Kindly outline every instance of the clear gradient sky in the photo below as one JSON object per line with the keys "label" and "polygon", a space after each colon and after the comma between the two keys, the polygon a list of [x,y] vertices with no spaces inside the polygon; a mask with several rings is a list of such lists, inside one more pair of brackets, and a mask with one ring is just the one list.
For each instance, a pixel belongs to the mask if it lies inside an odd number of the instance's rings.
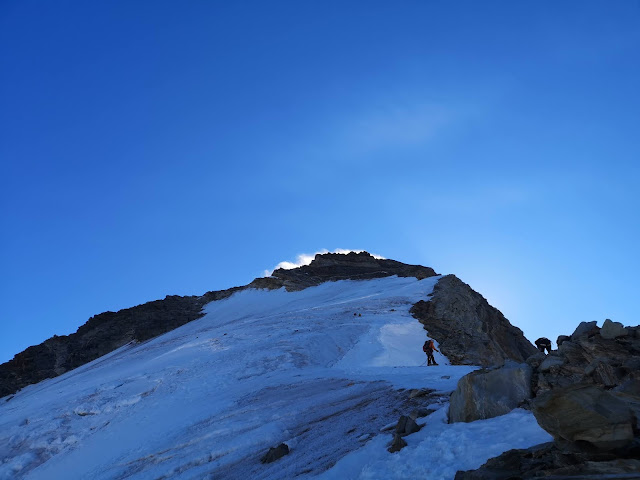
{"label": "clear gradient sky", "polygon": [[245,284],[282,261],[323,249],[363,249],[404,262],[432,266],[440,273],[454,273],[482,294],[530,338],[571,333],[579,321],[612,319],[627,324],[639,324],[640,212],[640,7],[639,1],[383,1],[55,1],[3,0],[0,4],[0,274],[0,362],[54,334],[71,334],[93,314],[129,307],[170,294],[188,295]]}

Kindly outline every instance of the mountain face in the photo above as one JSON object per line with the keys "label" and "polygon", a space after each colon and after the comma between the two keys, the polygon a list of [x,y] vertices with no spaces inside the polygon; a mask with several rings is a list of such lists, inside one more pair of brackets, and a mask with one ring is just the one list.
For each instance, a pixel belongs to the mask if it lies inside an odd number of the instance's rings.
{"label": "mountain face", "polygon": [[[438,276],[432,268],[406,264],[392,260],[375,258],[366,252],[352,254],[318,254],[310,264],[289,270],[276,269],[270,277],[258,278],[245,286],[209,292],[201,296],[173,296],[116,312],[106,312],[92,317],[75,333],[68,336],[55,336],[18,354],[10,361],[0,365],[0,396],[9,395],[28,385],[56,376],[85,364],[133,341],[142,342],[172,330],[203,316],[203,308],[210,302],[225,299],[238,292],[248,289],[284,289],[289,292],[299,291],[328,282],[344,280],[366,280],[393,276],[422,279]],[[454,276],[447,276],[438,281],[432,298],[419,301],[411,311],[425,326],[431,336],[441,343],[443,350],[454,364],[482,365],[501,364],[507,359],[521,361],[536,350],[524,337],[521,331],[510,324],[499,311],[492,307],[478,294]]]}
{"label": "mountain face", "polygon": [[[453,478],[457,470],[470,470],[510,448],[526,448],[551,439],[528,411],[518,410],[497,418],[469,424],[448,424],[449,395],[461,377],[475,370],[476,366],[456,365],[436,351],[437,366],[426,367],[422,345],[428,337],[423,325],[409,312],[416,303],[430,299],[442,277],[399,277],[384,269],[381,278],[327,281],[311,287],[297,288],[295,282],[284,288],[241,288],[219,294],[219,299],[207,302],[201,310],[189,310],[174,299],[177,309],[200,317],[168,332],[140,342],[132,342],[79,367],[25,388],[0,400],[0,480],[48,480],[67,477],[97,480],[213,479],[217,478],[279,480],[283,478],[370,479]],[[304,278],[343,275],[348,265],[330,260],[327,271],[308,269]],[[103,322],[88,332],[116,332],[112,320],[136,310],[103,316]],[[377,263],[360,255],[354,275],[381,275],[369,266]],[[150,311],[149,316],[169,315],[165,300]],[[282,276],[267,282],[282,282]]]}

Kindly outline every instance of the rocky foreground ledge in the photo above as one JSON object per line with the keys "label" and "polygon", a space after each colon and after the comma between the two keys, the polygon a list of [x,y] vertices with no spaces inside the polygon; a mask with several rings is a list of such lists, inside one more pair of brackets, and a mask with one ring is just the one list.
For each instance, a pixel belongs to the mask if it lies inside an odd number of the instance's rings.
{"label": "rocky foreground ledge", "polygon": [[543,478],[566,479],[640,479],[640,326],[628,327],[606,319],[601,329],[596,326],[596,322],[582,323],[571,336],[561,336],[558,340],[559,348],[548,355],[541,353],[535,354],[522,364],[510,363],[501,368],[474,372],[461,380],[451,398],[450,421],[469,421],[501,415],[517,407],[530,408],[539,424],[554,437],[554,442],[522,450],[511,450],[489,461],[477,470],[457,473],[456,480],[494,480]]}

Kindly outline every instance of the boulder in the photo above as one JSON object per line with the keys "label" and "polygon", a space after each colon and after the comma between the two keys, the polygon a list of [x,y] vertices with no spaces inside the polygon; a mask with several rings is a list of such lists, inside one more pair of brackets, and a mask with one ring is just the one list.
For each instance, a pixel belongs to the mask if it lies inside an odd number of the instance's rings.
{"label": "boulder", "polygon": [[570,341],[571,337],[566,335],[559,335],[557,338],[557,346],[559,347],[566,341]]}
{"label": "boulder", "polygon": [[621,380],[616,371],[612,366],[608,364],[606,359],[599,358],[592,361],[585,369],[585,375],[591,375],[596,383],[609,388],[616,386]]}
{"label": "boulder", "polygon": [[400,436],[401,435],[395,434],[392,441],[388,449],[389,453],[394,453],[399,451],[407,445],[406,441]]}
{"label": "boulder", "polygon": [[453,275],[448,275],[441,278],[435,286],[431,297],[427,301],[421,300],[414,305],[410,311],[424,326],[430,336],[438,341],[440,350],[454,365],[459,364],[489,366],[499,366],[508,360],[523,362],[538,350],[524,337],[520,329],[510,324],[500,311],[493,307],[478,293],[469,286]]}
{"label": "boulder", "polygon": [[600,334],[603,338],[608,339],[615,339],[615,338],[627,336],[629,333],[625,328],[622,323],[618,322],[614,322],[609,319],[606,319],[603,324],[602,328],[600,330]]}
{"label": "boulder", "polygon": [[606,451],[624,447],[634,440],[633,427],[636,420],[629,406],[623,401],[603,389],[593,385],[586,385],[578,384],[556,389],[539,396],[531,402],[532,410],[540,426],[552,435],[556,441],[567,442],[581,449],[590,450]]}
{"label": "boulder", "polygon": [[537,368],[546,358],[547,357],[545,353],[539,352],[533,355],[532,355],[526,359],[526,363],[533,368]]}
{"label": "boulder", "polygon": [[549,355],[543,360],[539,366],[540,371],[544,372],[549,371],[553,367],[560,366],[565,363],[565,359],[561,356]]}
{"label": "boulder", "polygon": [[284,443],[282,443],[276,447],[271,447],[267,453],[261,458],[261,463],[271,463],[277,460],[290,453],[289,447]]}
{"label": "boulder", "polygon": [[404,416],[401,416],[395,429],[395,434],[402,436],[410,435],[410,434],[418,432],[420,428],[412,417]]}
{"label": "boulder", "polygon": [[462,422],[470,422],[481,419],[487,419],[503,415],[520,406],[532,396],[531,388],[532,370],[528,364],[517,364],[513,362],[509,362],[500,368],[491,370],[481,370],[473,372],[461,378],[450,400],[449,423]]}
{"label": "boulder", "polygon": [[598,328],[595,320],[590,322],[581,322],[570,337],[574,340],[584,335],[588,335]]}

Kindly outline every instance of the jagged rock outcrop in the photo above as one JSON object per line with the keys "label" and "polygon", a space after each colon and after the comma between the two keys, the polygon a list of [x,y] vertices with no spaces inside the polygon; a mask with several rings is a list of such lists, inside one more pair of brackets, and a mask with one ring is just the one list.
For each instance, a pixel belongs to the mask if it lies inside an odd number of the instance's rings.
{"label": "jagged rock outcrop", "polygon": [[523,405],[532,396],[531,385],[532,368],[528,365],[508,362],[502,368],[475,371],[461,378],[456,389],[451,396],[449,412],[449,422],[471,422],[477,420],[491,418],[509,413],[513,409]]}
{"label": "jagged rock outcrop", "polygon": [[284,288],[290,291],[299,290],[325,282],[348,279],[356,280],[378,278],[395,275],[403,277],[413,276],[420,279],[437,275],[432,268],[406,264],[392,260],[377,259],[365,252],[344,254],[318,254],[309,265],[291,270],[278,269],[269,277],[256,279],[246,286],[208,292],[201,296],[168,296],[163,300],[158,300],[115,312],[105,312],[92,317],[73,334],[66,336],[55,336],[38,345],[30,347],[18,354],[10,361],[0,365],[0,397],[12,394],[23,387],[56,376],[94,360],[132,341],[144,341],[167,332],[201,317],[203,308],[207,303],[224,299],[241,290],[249,288],[268,289]]}
{"label": "jagged rock outcrop", "polygon": [[401,435],[397,434],[395,434],[392,441],[387,450],[391,453],[394,453],[399,451],[403,448],[407,446],[407,442],[403,439]]}
{"label": "jagged rock outcrop", "polygon": [[289,454],[290,450],[288,444],[282,443],[276,447],[271,447],[267,453],[261,458],[261,463],[271,463]]}
{"label": "jagged rock outcrop", "polygon": [[478,293],[453,275],[447,275],[440,279],[436,285],[432,296],[429,300],[416,303],[411,310],[412,315],[423,324],[429,335],[439,342],[441,352],[454,364],[493,366],[501,365],[508,359],[519,363],[523,362],[538,350],[524,337],[520,329],[510,324],[500,311],[493,307]]}
{"label": "jagged rock outcrop", "polygon": [[608,338],[600,334],[601,330],[595,325],[583,323],[569,339],[562,342],[558,349],[547,356],[540,354],[531,357],[526,361],[533,367],[532,388],[536,396],[553,389],[565,387],[578,383],[598,385],[607,390],[633,379],[640,380],[640,340],[637,336],[640,327],[625,327],[626,335],[613,338]]}
{"label": "jagged rock outcrop", "polygon": [[614,323],[600,330],[595,322],[582,322],[570,337],[563,338],[558,349],[547,356],[540,352],[526,360],[533,372],[531,385],[534,398],[529,404],[540,425],[554,436],[554,443],[525,450],[513,450],[491,460],[476,471],[458,472],[456,480],[520,478],[524,479],[551,476],[555,478],[640,478],[640,326],[622,328]]}

